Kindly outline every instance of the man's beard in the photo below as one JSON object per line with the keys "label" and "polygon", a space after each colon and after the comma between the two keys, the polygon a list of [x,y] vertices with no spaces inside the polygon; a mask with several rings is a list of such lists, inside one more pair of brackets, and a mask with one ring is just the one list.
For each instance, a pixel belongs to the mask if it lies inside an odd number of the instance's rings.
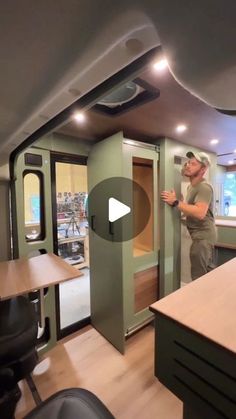
{"label": "man's beard", "polygon": [[198,177],[198,176],[200,173],[202,168],[200,168],[196,173],[192,174],[184,173],[184,176],[189,178],[193,178]]}
{"label": "man's beard", "polygon": [[198,177],[202,169],[201,167],[196,173],[191,176],[193,177]]}

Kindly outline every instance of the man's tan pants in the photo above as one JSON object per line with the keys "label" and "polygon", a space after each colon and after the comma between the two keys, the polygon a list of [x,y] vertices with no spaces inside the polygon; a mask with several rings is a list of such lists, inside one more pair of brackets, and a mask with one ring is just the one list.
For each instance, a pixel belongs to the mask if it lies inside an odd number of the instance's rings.
{"label": "man's tan pants", "polygon": [[211,244],[206,240],[193,240],[190,250],[191,272],[192,281],[200,277],[210,271],[216,267],[214,263],[214,246]]}

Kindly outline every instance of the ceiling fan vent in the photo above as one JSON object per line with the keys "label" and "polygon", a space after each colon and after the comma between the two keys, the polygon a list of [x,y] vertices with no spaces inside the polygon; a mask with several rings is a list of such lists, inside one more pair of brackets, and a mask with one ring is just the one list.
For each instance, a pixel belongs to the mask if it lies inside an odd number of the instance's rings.
{"label": "ceiling fan vent", "polygon": [[129,81],[120,87],[101,99],[98,103],[99,104],[111,107],[116,107],[117,105],[121,105],[128,102],[136,97],[140,92],[142,88],[132,81]]}
{"label": "ceiling fan vent", "polygon": [[135,79],[127,82],[110,93],[102,98],[98,103],[94,105],[93,109],[98,112],[110,116],[117,116],[144,104],[159,97],[160,93],[159,89],[151,85],[145,81],[140,78]]}

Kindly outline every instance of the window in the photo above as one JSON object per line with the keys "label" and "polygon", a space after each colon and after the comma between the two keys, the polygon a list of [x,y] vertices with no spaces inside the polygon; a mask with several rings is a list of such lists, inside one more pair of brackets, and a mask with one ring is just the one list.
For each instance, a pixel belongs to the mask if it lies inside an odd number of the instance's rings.
{"label": "window", "polygon": [[223,215],[228,216],[236,216],[236,172],[230,172],[225,174],[223,188]]}
{"label": "window", "polygon": [[24,172],[24,181],[23,179],[24,187],[24,218],[25,236],[28,241],[32,241],[43,238],[43,221],[42,212],[43,214],[42,195],[41,193],[42,189],[42,174],[39,172],[30,172],[26,171],[28,172]]}

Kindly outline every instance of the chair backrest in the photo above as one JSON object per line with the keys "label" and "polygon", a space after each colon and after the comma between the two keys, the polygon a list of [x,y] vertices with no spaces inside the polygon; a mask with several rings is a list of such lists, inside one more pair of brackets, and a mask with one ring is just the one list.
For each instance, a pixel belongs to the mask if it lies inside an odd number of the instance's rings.
{"label": "chair backrest", "polygon": [[114,419],[114,417],[104,404],[91,392],[87,390],[79,388],[70,388],[72,389],[67,389],[57,392],[27,415],[24,419],[72,419],[78,418],[79,419]]}
{"label": "chair backrest", "polygon": [[33,306],[26,297],[21,296],[4,301],[0,301],[0,408],[1,416],[5,419],[12,418],[18,400],[21,394],[17,382],[31,373],[37,363],[38,357],[36,347],[38,327],[37,317]]}

